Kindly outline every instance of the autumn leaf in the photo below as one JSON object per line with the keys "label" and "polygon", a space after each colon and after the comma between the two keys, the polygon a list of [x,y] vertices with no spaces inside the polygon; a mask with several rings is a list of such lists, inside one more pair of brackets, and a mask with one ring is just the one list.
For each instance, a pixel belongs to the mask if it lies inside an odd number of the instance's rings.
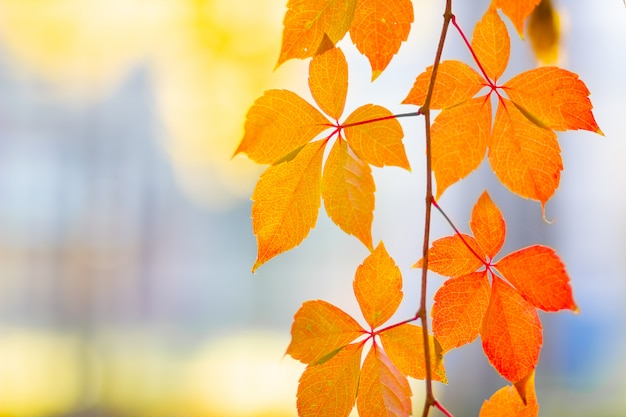
{"label": "autumn leaf", "polygon": [[[471,98],[483,88],[485,83],[481,75],[468,65],[463,62],[455,60],[448,60],[440,63],[430,105],[430,109],[441,109],[457,105]],[[425,102],[430,81],[432,74],[433,67],[429,66],[426,70],[417,77],[413,86],[404,100],[402,104],[414,104],[421,107]]]}
{"label": "autumn leaf", "polygon": [[443,353],[473,341],[479,334],[489,301],[490,295],[490,287],[486,271],[482,271],[448,279],[436,293],[431,314],[433,318],[432,326]]}
{"label": "autumn leaf", "polygon": [[322,194],[326,211],[329,217],[347,233],[356,236],[364,245],[373,250],[371,227],[375,202],[374,192],[375,186],[370,166],[358,158],[343,139],[339,137],[331,149],[325,164],[322,180]]}
{"label": "autumn leaf", "polygon": [[503,73],[508,63],[510,52],[510,39],[505,25],[494,8],[491,6],[474,28],[471,44],[472,49],[476,55],[478,61],[489,79],[495,82]]}
{"label": "autumn leaf", "polygon": [[523,299],[520,294],[509,285],[494,275],[492,279],[492,290],[480,333],[482,341],[483,349],[489,361],[500,374],[509,381],[517,381],[521,379],[533,370],[537,363],[542,342],[542,326],[535,308]]}
{"label": "autumn leaf", "polygon": [[374,329],[389,320],[400,304],[403,296],[402,289],[402,279],[400,270],[387,252],[382,241],[377,247],[364,261],[357,269],[353,283],[354,292],[362,312],[369,325]]}
{"label": "autumn leaf", "polygon": [[[465,275],[474,271],[482,265],[483,261],[474,255],[469,248],[470,247],[480,254],[481,250],[480,246],[472,236],[461,234],[440,238],[433,242],[432,246],[429,250],[429,258],[428,269],[436,273],[444,276],[455,277]],[[423,259],[421,259],[412,266],[415,268],[421,268],[423,264]]]}
{"label": "autumn leaf", "polygon": [[556,139],[556,134],[551,130],[539,127],[522,114],[510,101],[502,98],[502,104],[498,106],[492,136],[491,144],[488,155],[490,163],[495,174],[502,183],[518,195],[540,201],[543,208],[559,186],[560,178],[560,173],[563,168],[559,145]]}
{"label": "autumn leaf", "polygon": [[488,258],[494,258],[504,244],[506,229],[505,222],[499,210],[487,193],[483,193],[473,207],[470,224],[470,228],[473,234]]}
{"label": "autumn leaf", "polygon": [[[502,85],[498,80],[508,65],[510,42],[506,28],[494,5],[517,16],[525,13],[525,2],[495,1],[476,25],[470,45],[481,73],[457,61],[442,61],[434,88],[431,109],[443,108],[432,124],[432,169],[437,183],[436,198],[440,197],[449,186],[466,177],[480,165],[486,150],[490,164],[497,178],[513,192],[523,197],[539,201],[543,209],[558,187],[563,166],[559,147],[554,130],[566,130],[583,129],[602,134],[593,116],[588,89],[576,74],[556,67],[539,68],[523,72]],[[433,69],[429,68],[418,76],[404,103],[423,105]],[[493,94],[497,100],[496,115],[492,126],[490,102]],[[487,95],[470,100],[484,85],[489,88]]]}
{"label": "autumn leaf", "polygon": [[537,5],[542,0],[493,0],[492,4],[501,9],[506,16],[508,16],[514,25],[520,37],[524,38],[524,23],[526,19],[532,12]]}
{"label": "autumn leaf", "polygon": [[294,320],[291,330],[292,339],[286,353],[306,364],[314,364],[347,345],[365,332],[357,322],[349,315],[333,305],[321,300],[305,302],[294,316]]}
{"label": "autumn leaf", "polygon": [[536,120],[540,126],[560,131],[582,129],[597,133],[602,134],[592,114],[592,104],[588,97],[590,93],[586,86],[575,73],[556,67],[541,67],[520,73],[503,85],[503,89],[512,101],[530,115],[531,120]]}
{"label": "autumn leaf", "polygon": [[368,417],[391,416],[406,417],[411,414],[411,391],[407,379],[381,349],[374,345],[366,357],[362,367],[357,404],[360,417]]}
{"label": "autumn leaf", "polygon": [[568,276],[562,262],[553,249],[544,246],[534,245],[514,252],[501,259],[493,266],[520,292],[521,296],[536,307],[546,311],[555,311],[566,309],[577,311],[573,298]]}
{"label": "autumn leaf", "polygon": [[[358,108],[351,113],[342,125],[348,143],[357,155],[366,162],[377,167],[388,166],[396,166],[410,170],[409,163],[402,143],[403,133],[401,125],[389,110],[381,106],[369,104]],[[376,119],[377,123],[363,123]]]}
{"label": "autumn leaf", "polygon": [[344,109],[348,86],[348,67],[343,52],[338,48],[333,48],[325,53],[318,55],[311,60],[309,71],[309,88],[314,99],[320,108],[334,120],[338,120],[341,116]]}
{"label": "autumn leaf", "polygon": [[[419,379],[426,379],[426,367],[424,363],[424,357],[425,357],[422,333],[423,329],[419,326],[406,323],[398,326],[390,328],[380,333],[380,337],[385,351],[389,358],[404,375]],[[429,335],[429,346],[431,370],[432,380],[448,383],[443,364],[443,349],[433,337]]]}
{"label": "autumn leaf", "polygon": [[311,57],[318,53],[325,52],[323,46],[325,42],[331,47],[344,37],[351,25],[357,0],[289,0],[287,4],[288,9],[285,15],[282,44],[277,67],[287,60],[294,58],[306,58]]}
{"label": "autumn leaf", "polygon": [[258,252],[257,259],[253,267],[253,271],[268,260],[275,256],[300,244],[316,224],[320,203],[321,168],[325,142],[317,141],[306,145],[294,159],[268,168],[261,176],[252,195],[252,221],[253,229],[257,237]]}
{"label": "autumn leaf", "polygon": [[480,334],[485,354],[489,361],[501,375],[512,382],[516,382],[528,375],[536,366],[542,341],[541,325],[536,308],[551,311],[566,309],[576,310],[568,277],[562,262],[554,250],[541,246],[533,246],[513,252],[498,261],[493,260],[504,243],[506,227],[502,214],[485,191],[479,198],[472,211],[470,226],[474,236],[456,234],[435,240],[429,250],[429,268],[434,272],[451,277],[436,293],[432,314],[434,335],[441,345],[443,352],[471,342]]}
{"label": "autumn leaf", "polygon": [[388,65],[392,58],[398,51],[402,42],[407,40],[413,20],[413,9],[411,0],[398,0],[394,1],[378,0],[359,0],[357,4],[353,21],[350,30],[350,36],[357,49],[368,58],[372,69],[372,80],[376,79]]}
{"label": "autumn leaf", "polygon": [[309,365],[302,374],[299,382],[297,394],[297,408],[299,417],[347,417],[352,409],[356,398],[359,383],[361,356],[363,344],[358,343],[347,346],[326,362],[316,365]]}
{"label": "autumn leaf", "polygon": [[249,158],[260,164],[270,164],[297,148],[307,143],[328,128],[328,121],[318,110],[296,94],[287,90],[269,90],[253,104],[248,113],[245,125],[245,134],[235,153],[246,153]]}
{"label": "autumn leaf", "polygon": [[478,97],[467,101],[462,104],[442,112],[438,117],[431,130],[431,144],[432,148],[431,155],[433,170],[437,185],[435,198],[438,199],[449,186],[464,178],[477,168],[484,159],[490,139],[489,127],[491,123],[491,103],[483,97]]}
{"label": "autumn leaf", "polygon": [[499,390],[488,400],[483,403],[480,412],[479,417],[500,417],[504,416],[511,417],[537,417],[539,414],[539,405],[535,403],[525,405],[521,400],[518,394],[513,386],[505,386]]}

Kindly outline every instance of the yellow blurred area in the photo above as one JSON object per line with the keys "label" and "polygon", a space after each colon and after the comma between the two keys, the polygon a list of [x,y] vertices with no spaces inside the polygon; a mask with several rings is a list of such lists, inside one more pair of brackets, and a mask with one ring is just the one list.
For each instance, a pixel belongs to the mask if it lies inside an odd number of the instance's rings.
{"label": "yellow blurred area", "polygon": [[182,189],[194,200],[214,208],[227,207],[233,198],[247,198],[259,172],[258,167],[242,158],[230,159],[242,135],[245,113],[255,99],[277,79],[282,87],[289,86],[291,77],[286,69],[272,73],[278,54],[285,6],[283,1],[273,0],[0,0],[0,42],[20,65],[58,87],[60,91],[77,91],[98,98],[115,88],[132,69],[141,66],[147,67],[152,78],[156,104],[167,133],[164,146],[170,156]]}
{"label": "yellow blurred area", "polygon": [[284,416],[295,416],[295,395],[298,379],[303,369],[303,365],[282,356],[288,340],[271,333],[251,332],[226,335],[218,340],[209,341],[202,347],[190,352],[168,349],[162,340],[146,332],[102,332],[89,342],[75,334],[63,334],[31,329],[3,329],[0,344],[0,416],[32,417],[70,414],[86,410],[98,410],[99,415],[124,416],[170,416],[174,415],[227,417]]}

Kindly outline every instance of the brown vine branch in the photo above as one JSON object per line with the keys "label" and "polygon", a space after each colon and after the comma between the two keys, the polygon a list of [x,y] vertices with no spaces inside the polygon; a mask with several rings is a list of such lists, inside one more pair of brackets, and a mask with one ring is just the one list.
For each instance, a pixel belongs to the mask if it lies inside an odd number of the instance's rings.
{"label": "brown vine branch", "polygon": [[441,60],[447,32],[450,23],[453,18],[452,9],[452,0],[446,0],[446,5],[443,17],[444,18],[438,46],[433,66],[432,74],[429,85],[425,101],[419,112],[424,115],[425,119],[426,176],[425,221],[422,254],[423,263],[422,268],[420,305],[416,315],[420,318],[422,325],[422,330],[424,350],[426,374],[426,397],[422,414],[422,417],[427,417],[432,406],[437,407],[438,403],[434,396],[432,388],[432,378],[429,337],[428,330],[428,317],[426,304],[428,263],[428,254],[430,233],[431,211],[433,199],[432,186],[432,164],[430,103],[432,99],[436,78]]}

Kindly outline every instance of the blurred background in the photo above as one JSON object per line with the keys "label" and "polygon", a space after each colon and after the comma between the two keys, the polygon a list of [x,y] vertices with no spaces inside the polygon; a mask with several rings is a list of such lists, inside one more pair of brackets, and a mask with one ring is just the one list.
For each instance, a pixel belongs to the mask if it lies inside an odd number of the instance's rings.
{"label": "blurred background", "polygon": [[[294,416],[297,382],[303,366],[285,355],[293,315],[304,300],[322,298],[360,318],[351,287],[354,271],[368,252],[356,239],[345,235],[321,213],[318,225],[303,244],[250,273],[257,252],[250,222],[250,195],[262,168],[243,157],[230,158],[242,135],[246,110],[266,88],[289,88],[307,98],[307,63],[290,61],[273,71],[278,56],[285,0],[0,0],[0,417],[87,416]],[[555,2],[561,24],[557,64],[579,74],[591,91],[595,116],[606,137],[584,132],[559,133],[565,168],[559,189],[546,208],[551,224],[543,223],[539,204],[510,195],[493,177],[487,164],[447,191],[439,203],[465,232],[471,208],[483,189],[487,189],[506,217],[509,236],[502,254],[536,242],[553,246],[567,265],[581,313],[543,314],[544,343],[536,380],[542,416],[626,416],[626,302],[626,54],[626,7],[618,0],[601,2]],[[402,119],[413,174],[395,168],[375,169],[377,196],[373,240],[382,240],[403,271],[405,298],[396,318],[412,317],[417,306],[419,273],[409,268],[420,256],[423,215],[423,121]],[[409,111],[400,104],[419,73],[433,61],[444,2],[415,0],[416,15],[410,38],[386,70],[372,85],[368,63],[349,42],[341,42],[350,63],[350,86],[345,113],[372,101],[397,113]],[[445,356],[450,386],[436,385],[438,398],[458,417],[477,415],[482,401],[505,383],[486,362],[479,341]],[[512,59],[503,80],[538,64],[529,44],[512,35]],[[458,20],[468,35],[489,2],[454,2]],[[445,56],[470,61],[458,34],[450,30]],[[433,238],[451,233],[442,218],[434,216]],[[413,383],[415,410],[422,409],[422,382]],[[435,275],[430,280],[431,297],[441,280]]]}

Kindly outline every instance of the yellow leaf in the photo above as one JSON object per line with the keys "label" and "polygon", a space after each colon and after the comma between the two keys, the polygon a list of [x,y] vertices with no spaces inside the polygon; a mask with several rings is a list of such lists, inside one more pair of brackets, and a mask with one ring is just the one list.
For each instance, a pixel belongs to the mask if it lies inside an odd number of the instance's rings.
{"label": "yellow leaf", "polygon": [[338,48],[333,48],[321,54],[315,56],[311,61],[309,69],[309,87],[313,97],[321,109],[328,115],[337,121],[343,113],[347,93],[348,83],[348,67],[343,52]]}
{"label": "yellow leaf", "polygon": [[473,49],[479,61],[489,78],[494,82],[502,75],[508,63],[510,51],[510,39],[505,25],[499,16],[495,8],[490,7],[479,22],[475,25],[471,43]]}
{"label": "yellow leaf", "polygon": [[330,354],[338,349],[342,348],[360,336],[365,332],[357,322],[349,315],[333,305],[321,300],[305,301],[295,315],[291,330],[292,339],[286,353],[306,364],[316,364]]}
{"label": "yellow leaf", "polygon": [[346,139],[351,147],[360,159],[372,165],[380,167],[385,166],[397,166],[410,170],[409,164],[402,141],[403,133],[401,125],[389,110],[377,105],[369,104],[360,107],[350,114],[343,124]]}
{"label": "yellow leaf", "polygon": [[374,345],[367,355],[362,368],[357,401],[357,407],[360,417],[377,417],[384,416],[407,417],[411,414],[411,390],[407,380],[380,348]]}
{"label": "yellow leaf", "polygon": [[376,249],[372,252],[356,270],[353,286],[355,295],[366,320],[373,329],[387,321],[396,311],[403,297],[402,288],[402,278],[400,270],[387,252],[384,245],[381,241]]}
{"label": "yellow leaf", "polygon": [[356,8],[354,18],[350,30],[350,36],[359,51],[367,57],[372,68],[372,80],[376,79],[388,65],[392,58],[398,51],[402,42],[407,40],[413,20],[413,9],[411,0],[397,0],[393,1],[383,0],[360,0]]}
{"label": "yellow leaf", "polygon": [[[447,60],[440,63],[430,105],[430,109],[441,109],[457,105],[471,98],[485,85],[485,81],[481,75],[468,65],[463,62],[455,60]],[[415,82],[407,97],[403,100],[403,104],[414,104],[420,106],[424,104],[427,94],[433,67],[429,66],[426,70],[417,77]]]}
{"label": "yellow leaf", "polygon": [[326,38],[331,44],[335,44],[342,39],[349,29],[354,15],[356,0],[289,0],[287,4],[288,9],[285,15],[282,45],[277,67],[287,60],[293,58],[308,58],[327,49],[321,47]]}
{"label": "yellow leaf", "polygon": [[[425,357],[422,331],[421,327],[406,323],[384,331],[380,333],[380,337],[385,350],[389,358],[404,375],[419,379],[426,379],[426,374]],[[429,335],[429,348],[432,380],[447,383],[447,379],[443,362],[442,347],[437,343],[433,337]]]}
{"label": "yellow leaf", "polygon": [[253,272],[269,259],[298,245],[315,225],[319,211],[320,199],[321,166],[326,141],[318,141],[307,144],[294,159],[268,168],[261,176],[252,195],[252,223],[254,232],[257,237],[258,254],[257,259],[253,267]]}
{"label": "yellow leaf", "polygon": [[361,355],[363,344],[359,343],[347,346],[329,360],[319,365],[309,365],[300,378],[297,395],[297,408],[299,417],[347,417],[352,409],[356,398],[359,382]]}
{"label": "yellow leaf", "polygon": [[375,186],[370,166],[361,160],[350,150],[346,141],[339,137],[332,148],[325,163],[322,179],[322,195],[327,214],[342,230],[355,236],[372,251],[373,249],[371,229],[375,199],[374,194]]}
{"label": "yellow leaf", "polygon": [[295,93],[287,90],[269,90],[255,102],[248,112],[245,127],[245,134],[235,154],[243,152],[256,162],[266,164],[275,162],[292,151],[314,139],[317,135],[328,128],[329,121],[314,107]]}

